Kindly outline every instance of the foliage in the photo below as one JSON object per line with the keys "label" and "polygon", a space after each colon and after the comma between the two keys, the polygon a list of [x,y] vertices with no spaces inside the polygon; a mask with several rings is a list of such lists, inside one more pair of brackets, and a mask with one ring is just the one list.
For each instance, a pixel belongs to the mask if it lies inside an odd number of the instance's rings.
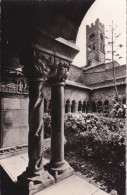
{"label": "foliage", "polygon": [[73,150],[77,150],[82,156],[90,158],[93,158],[97,160],[104,161],[105,163],[114,164],[115,166],[124,167],[125,163],[125,120],[123,119],[114,119],[102,117],[100,119],[94,115],[92,114],[78,115],[73,115],[75,116],[69,114],[67,119],[65,123],[65,135],[67,139],[67,145],[66,147]]}
{"label": "foliage", "polygon": [[122,103],[122,101],[120,97],[119,95],[118,100],[113,100],[113,106],[110,113],[110,117],[118,117],[125,118],[126,110],[126,105]]}
{"label": "foliage", "polygon": [[44,138],[47,138],[51,137],[51,117],[48,113],[44,113],[43,120],[44,118]]}

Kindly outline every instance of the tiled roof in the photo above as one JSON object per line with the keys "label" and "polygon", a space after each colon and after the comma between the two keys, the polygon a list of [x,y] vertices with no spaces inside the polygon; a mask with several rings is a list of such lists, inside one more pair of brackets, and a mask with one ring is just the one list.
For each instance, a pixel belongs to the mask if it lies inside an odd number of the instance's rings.
{"label": "tiled roof", "polygon": [[[113,79],[109,79],[102,82],[96,83],[95,83],[91,85],[89,85],[90,88],[95,89],[104,88],[114,86],[114,82]],[[121,85],[126,84],[126,77],[124,76],[122,77],[120,77],[116,78],[116,85]]]}
{"label": "tiled roof", "polygon": [[85,84],[74,82],[75,81],[66,80],[65,84],[70,86],[79,87],[77,88],[87,89],[91,90],[91,88],[84,85]]}
{"label": "tiled roof", "polygon": [[[108,80],[112,80],[113,78],[113,72],[112,68],[108,68],[110,69],[96,70],[92,69],[94,70],[90,72],[84,72],[84,84],[88,86],[93,85],[96,83],[100,83],[104,82]],[[123,65],[115,67],[115,77],[121,77],[126,76],[126,65]]]}

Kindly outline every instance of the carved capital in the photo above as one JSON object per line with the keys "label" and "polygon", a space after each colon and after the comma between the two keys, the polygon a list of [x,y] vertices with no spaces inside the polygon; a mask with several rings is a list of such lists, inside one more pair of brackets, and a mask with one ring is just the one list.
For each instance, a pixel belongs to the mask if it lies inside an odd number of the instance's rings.
{"label": "carved capital", "polygon": [[44,81],[48,80],[51,83],[65,82],[66,78],[67,78],[70,65],[70,63],[66,60],[61,59],[57,57],[52,54],[49,54],[39,51],[36,50],[34,53],[34,57],[33,62],[29,70],[27,70],[27,74],[29,78],[29,79],[34,80],[40,80]]}
{"label": "carved capital", "polygon": [[67,78],[69,70],[70,65],[69,62],[63,61],[65,60],[60,60],[57,58],[56,57],[54,63],[50,66],[50,70],[48,78],[49,82],[54,82],[52,83],[61,82],[65,82],[65,81]]}
{"label": "carved capital", "polygon": [[49,69],[50,71],[49,67],[48,67],[45,59],[37,58],[36,57],[33,61],[32,65],[30,69],[31,70],[26,70],[26,75],[28,76],[29,80],[35,80],[46,81],[48,77]]}

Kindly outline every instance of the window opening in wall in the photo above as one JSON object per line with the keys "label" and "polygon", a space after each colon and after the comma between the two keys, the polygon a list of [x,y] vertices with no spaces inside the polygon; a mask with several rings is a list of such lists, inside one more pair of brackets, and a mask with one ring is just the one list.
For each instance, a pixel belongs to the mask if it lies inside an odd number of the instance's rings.
{"label": "window opening in wall", "polygon": [[78,111],[82,111],[82,103],[83,102],[79,101],[78,106]]}
{"label": "window opening in wall", "polygon": [[67,100],[65,106],[65,113],[71,112],[70,111],[70,102],[71,101]]}
{"label": "window opening in wall", "polygon": [[102,103],[103,102],[99,101],[97,103],[97,109],[99,113],[103,111]]}
{"label": "window opening in wall", "polygon": [[75,111],[75,101],[73,99],[71,107],[71,112],[74,113]]}
{"label": "window opening in wall", "polygon": [[92,107],[92,112],[96,112],[96,106],[95,102],[93,102],[91,103]]}
{"label": "window opening in wall", "polygon": [[86,101],[84,101],[83,104],[82,108],[82,112],[85,113],[86,111]]}

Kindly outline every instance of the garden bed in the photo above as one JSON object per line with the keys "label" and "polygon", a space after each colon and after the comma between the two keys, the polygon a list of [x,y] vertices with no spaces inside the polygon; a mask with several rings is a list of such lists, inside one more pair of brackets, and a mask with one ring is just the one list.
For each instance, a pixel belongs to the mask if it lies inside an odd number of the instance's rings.
{"label": "garden bed", "polygon": [[[76,172],[80,172],[86,180],[109,193],[113,190],[118,191],[113,195],[125,195],[125,142],[126,138],[125,133],[125,119],[120,118],[111,118],[93,115],[94,114],[73,114],[69,113],[65,121],[65,136],[66,140],[65,149],[65,157],[66,159],[74,169]],[[49,127],[48,128],[48,136],[51,130],[51,126],[49,123],[49,117],[45,126]]]}

